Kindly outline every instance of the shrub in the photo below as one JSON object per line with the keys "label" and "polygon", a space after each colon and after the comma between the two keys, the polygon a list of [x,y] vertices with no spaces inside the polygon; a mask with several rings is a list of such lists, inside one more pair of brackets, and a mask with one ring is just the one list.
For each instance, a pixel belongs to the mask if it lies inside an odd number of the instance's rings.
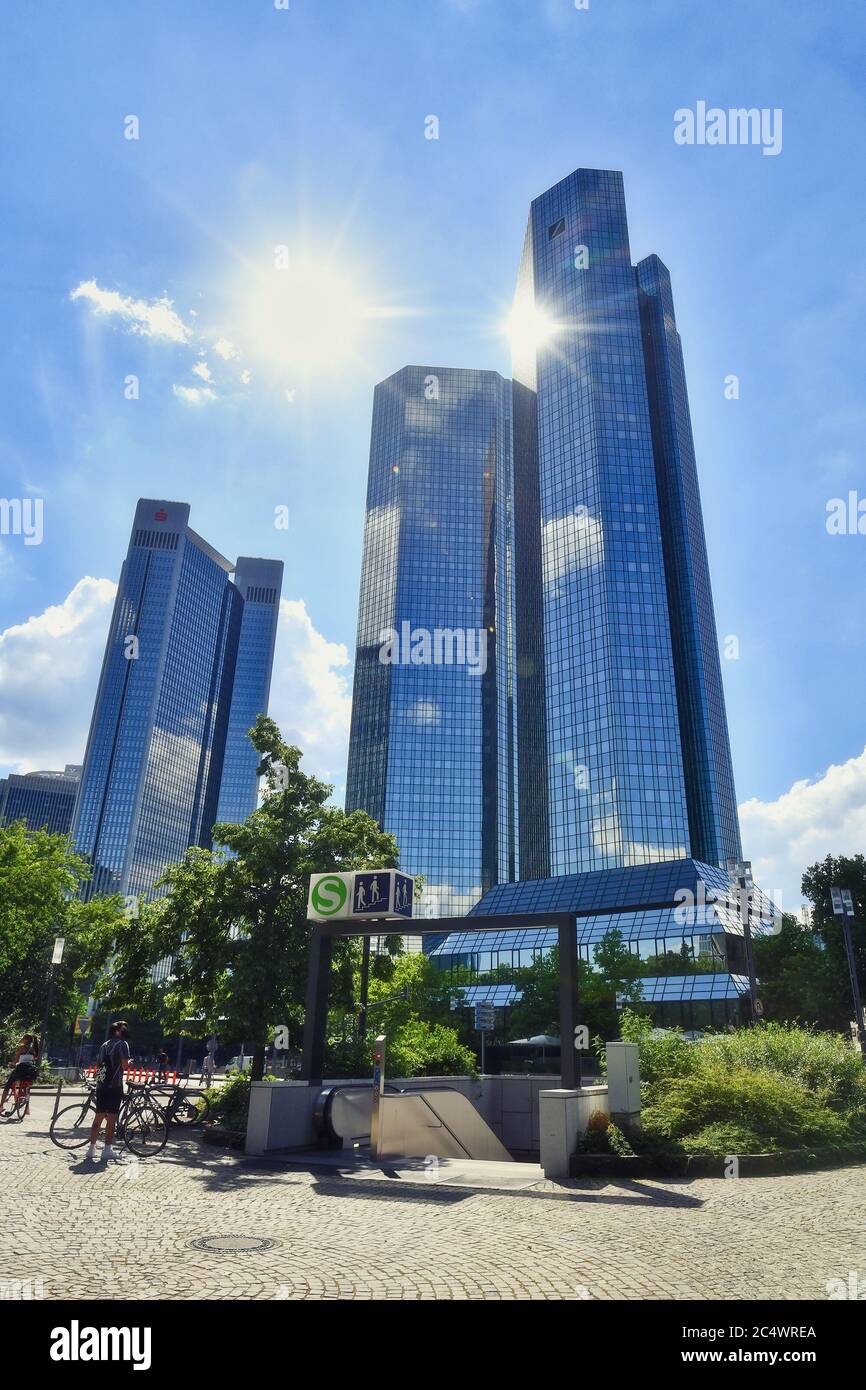
{"label": "shrub", "polygon": [[689,1153],[714,1155],[719,1156],[751,1154],[767,1151],[767,1141],[754,1130],[747,1126],[735,1123],[717,1122],[705,1126],[693,1134],[685,1135],[681,1142],[682,1149]]}
{"label": "shrub", "polygon": [[624,1009],[621,1021],[621,1037],[623,1041],[638,1044],[640,1073],[643,1082],[651,1083],[663,1077],[688,1075],[697,1068],[696,1044],[688,1040],[680,1029],[656,1030],[651,1020],[628,1009]]}
{"label": "shrub", "polygon": [[705,1136],[709,1127],[735,1125],[749,1132],[749,1139],[759,1139],[763,1150],[812,1144],[833,1145],[851,1138],[850,1118],[831,1109],[797,1080],[769,1071],[754,1071],[741,1067],[733,1069],[717,1064],[706,1064],[695,1074],[664,1079],[652,1086],[650,1103],[643,1113],[643,1130],[684,1148],[687,1136]]}
{"label": "shrub", "polygon": [[471,1049],[462,1045],[455,1030],[440,1024],[427,1025],[419,1020],[409,1020],[400,1026],[393,1038],[388,1040],[388,1072],[391,1076],[404,1077],[438,1075],[477,1075],[477,1066],[475,1056]]}
{"label": "shrub", "polygon": [[709,1035],[696,1044],[699,1065],[709,1064],[760,1071],[771,1071],[794,1079],[830,1104],[851,1107],[866,1107],[866,1074],[858,1051],[841,1035],[771,1022],[752,1028],[744,1028],[724,1034]]}
{"label": "shrub", "polygon": [[[211,1088],[206,1092],[211,1104],[210,1117],[231,1130],[246,1131],[249,1107],[251,1085],[249,1072],[236,1072],[223,1084],[217,1088]],[[279,1079],[270,1075],[262,1079],[270,1081]]]}

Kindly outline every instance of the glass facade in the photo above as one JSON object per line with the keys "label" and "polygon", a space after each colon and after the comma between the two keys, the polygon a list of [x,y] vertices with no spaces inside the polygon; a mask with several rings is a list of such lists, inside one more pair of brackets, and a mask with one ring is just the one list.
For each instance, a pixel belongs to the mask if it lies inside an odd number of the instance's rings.
{"label": "glass facade", "polygon": [[30,830],[43,829],[53,833],[66,834],[70,831],[75,800],[81,772],[81,766],[67,765],[63,772],[37,772],[26,774],[11,774],[0,781],[0,826],[23,820]]}
{"label": "glass facade", "polygon": [[[718,1022],[739,1009],[743,954],[739,910],[728,898],[728,861],[742,858],[719,656],[684,369],[668,272],[656,255],[632,264],[622,176],[614,171],[579,169],[532,201],[513,309],[513,380],[509,387],[494,373],[407,367],[376,390],[361,590],[347,806],[362,806],[397,836],[405,869],[427,876],[427,915],[457,915],[473,907],[487,913],[565,909],[579,912],[578,949],[587,962],[614,926],[641,963],[652,999],[663,1012],[675,1000]],[[452,669],[381,662],[382,633],[405,620],[410,628],[483,623],[496,639],[484,685]],[[484,934],[468,930],[424,945],[442,967],[476,974],[527,964],[556,944],[550,929]],[[757,892],[753,929],[766,930],[773,907]],[[679,907],[681,893],[697,895],[689,915]],[[706,889],[720,893],[719,902],[701,906]]]}
{"label": "glass facade", "polygon": [[346,809],[364,808],[398,839],[403,869],[426,877],[422,911],[431,916],[466,912],[492,884],[515,876],[516,779],[510,385],[496,373],[410,365],[380,384],[375,391],[360,599]]}
{"label": "glass facade", "polygon": [[[129,896],[149,895],[168,864],[180,860],[189,844],[209,845],[226,759],[233,765],[235,750],[228,740],[237,665],[244,625],[245,597],[230,578],[234,567],[188,526],[188,505],[145,499],[139,501],[113,612],[73,823],[76,848],[90,860],[94,873],[87,891],[116,891]],[[260,688],[268,691],[272,642]],[[255,808],[254,779],[244,815]]]}
{"label": "glass facade", "polygon": [[521,852],[523,872],[540,877],[699,856],[716,865],[741,854],[718,651],[684,373],[667,271],[654,255],[632,267],[622,177],[618,172],[579,169],[532,202],[515,302],[515,323],[524,336],[514,346],[514,485],[531,503],[523,514],[518,587]]}
{"label": "glass facade", "polygon": [[225,749],[216,810],[209,822],[242,822],[256,803],[258,780],[256,773],[259,757],[247,736],[259,713],[267,712],[283,570],[282,562],[240,557],[235,568],[234,583],[243,600],[233,684],[224,743]]}
{"label": "glass facade", "polygon": [[[466,929],[441,938],[430,953],[437,963],[463,983],[467,971],[478,980],[478,989],[486,987],[482,977],[529,966],[557,945],[557,929],[545,927],[472,931],[471,919],[478,915],[572,910],[577,914],[578,956],[591,965],[608,932],[619,931],[624,945],[640,962],[641,1000],[656,1005],[698,1001],[727,1001],[737,1007],[715,1011],[698,1024],[698,1013],[666,1011],[665,1019],[691,1026],[723,1025],[740,1017],[739,999],[749,990],[743,975],[741,906],[726,871],[688,858],[663,864],[499,885],[491,890],[467,918]],[[756,887],[750,897],[750,924],[755,938],[772,933],[776,926],[774,904]]]}

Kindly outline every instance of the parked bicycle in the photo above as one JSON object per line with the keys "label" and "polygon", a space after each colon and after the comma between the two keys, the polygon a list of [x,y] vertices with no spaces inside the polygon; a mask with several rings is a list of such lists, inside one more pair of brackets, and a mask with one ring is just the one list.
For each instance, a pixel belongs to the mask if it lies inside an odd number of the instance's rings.
{"label": "parked bicycle", "polygon": [[185,1127],[192,1127],[202,1123],[208,1118],[211,1106],[210,1100],[206,1093],[201,1091],[191,1091],[176,1087],[164,1108],[169,1125],[174,1124]]}
{"label": "parked bicycle", "polygon": [[0,1110],[0,1120],[5,1122],[14,1121],[22,1122],[29,1111],[30,1090],[32,1082],[28,1080],[16,1080],[11,1083],[5,1102]]}
{"label": "parked bicycle", "polygon": [[[122,1100],[115,1133],[130,1151],[140,1158],[156,1156],[164,1148],[168,1138],[169,1122],[165,1111],[152,1094],[150,1086],[130,1084]],[[89,1141],[90,1130],[95,1110],[95,1086],[86,1096],[58,1111],[52,1120],[49,1132],[52,1142],[67,1151],[84,1147]]]}

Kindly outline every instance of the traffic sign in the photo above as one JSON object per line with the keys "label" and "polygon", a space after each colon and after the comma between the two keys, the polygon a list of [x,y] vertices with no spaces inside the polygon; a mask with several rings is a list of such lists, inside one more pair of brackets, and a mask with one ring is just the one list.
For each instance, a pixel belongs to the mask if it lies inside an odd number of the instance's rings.
{"label": "traffic sign", "polygon": [[483,1033],[494,1031],[495,1027],[495,1007],[492,1003],[486,1002],[475,1004],[475,1020],[474,1024],[475,1030]]}
{"label": "traffic sign", "polygon": [[55,938],[51,963],[54,967],[62,962],[62,958],[65,944],[65,938]]}
{"label": "traffic sign", "polygon": [[77,1032],[78,1036],[83,1037],[89,1035],[92,1023],[92,1017],[87,1015],[77,1017]]}
{"label": "traffic sign", "polygon": [[376,919],[383,918],[412,918],[414,902],[414,878],[393,868],[312,875],[308,901],[308,918],[315,921]]}
{"label": "traffic sign", "polygon": [[853,918],[855,914],[852,894],[850,890],[837,887],[831,887],[831,899],[834,914],[840,916],[848,916]]}

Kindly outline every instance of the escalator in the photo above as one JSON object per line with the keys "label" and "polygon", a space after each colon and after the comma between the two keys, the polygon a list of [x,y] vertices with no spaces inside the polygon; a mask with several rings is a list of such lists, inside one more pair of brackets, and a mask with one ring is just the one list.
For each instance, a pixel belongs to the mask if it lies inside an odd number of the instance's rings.
{"label": "escalator", "polygon": [[[386,1085],[380,1100],[380,1157],[389,1159],[433,1157],[513,1162],[513,1158],[471,1100],[457,1089],[443,1086],[413,1090]],[[319,1096],[313,1121],[321,1139],[332,1148],[369,1148],[373,1097],[373,1086],[355,1083],[328,1087]]]}

